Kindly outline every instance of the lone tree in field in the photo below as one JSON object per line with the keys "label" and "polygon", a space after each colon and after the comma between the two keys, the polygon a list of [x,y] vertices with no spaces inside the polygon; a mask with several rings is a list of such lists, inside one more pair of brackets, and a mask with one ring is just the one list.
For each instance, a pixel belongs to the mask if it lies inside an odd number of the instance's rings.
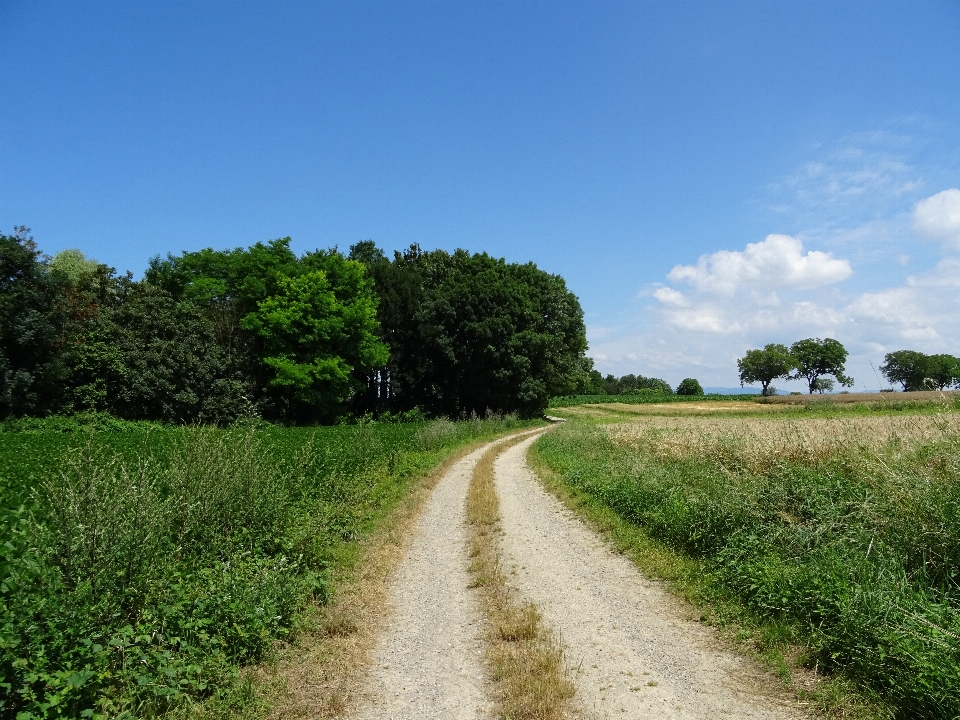
{"label": "lone tree in field", "polygon": [[676,390],[676,395],[697,396],[704,395],[704,391],[700,383],[694,378],[686,378],[679,384]]}
{"label": "lone tree in field", "polygon": [[749,350],[744,357],[737,361],[740,372],[741,387],[746,383],[761,383],[763,397],[772,393],[770,383],[775,379],[788,376],[795,366],[795,361],[787,347],[781,344],[771,343],[760,349]]}
{"label": "lone tree in field", "polygon": [[790,349],[790,354],[795,362],[795,371],[788,379],[804,379],[808,384],[809,394],[813,394],[817,389],[817,381],[824,375],[833,375],[841,385],[848,387],[853,385],[854,379],[845,375],[845,363],[848,353],[840,342],[831,338],[822,339],[816,338],[809,338],[793,343]]}

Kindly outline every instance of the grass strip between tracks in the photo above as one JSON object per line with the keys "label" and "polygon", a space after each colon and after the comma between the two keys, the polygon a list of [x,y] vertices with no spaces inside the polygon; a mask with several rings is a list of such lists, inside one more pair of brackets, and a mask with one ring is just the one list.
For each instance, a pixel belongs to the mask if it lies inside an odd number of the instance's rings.
{"label": "grass strip between tracks", "polygon": [[534,604],[518,598],[508,585],[501,568],[497,539],[500,516],[494,476],[494,461],[505,449],[528,436],[524,434],[509,439],[486,452],[475,468],[467,499],[467,517],[471,527],[470,540],[472,586],[480,590],[482,608],[487,620],[487,655],[498,692],[499,716],[510,720],[559,720],[568,717],[568,703],[574,693],[574,686],[566,672],[561,643],[543,621],[539,611]]}

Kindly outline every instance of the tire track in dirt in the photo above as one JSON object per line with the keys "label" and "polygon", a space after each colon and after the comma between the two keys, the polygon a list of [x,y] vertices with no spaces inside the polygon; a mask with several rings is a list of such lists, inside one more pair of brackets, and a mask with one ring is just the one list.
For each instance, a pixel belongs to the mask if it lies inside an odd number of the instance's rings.
{"label": "tire track in dirt", "polygon": [[436,485],[418,522],[407,551],[394,575],[389,580],[392,609],[375,649],[357,711],[349,714],[357,720],[482,720],[493,717],[493,705],[483,663],[482,617],[475,592],[467,588],[470,584],[465,499],[474,468],[480,457],[496,443],[490,443],[459,460]]}
{"label": "tire track in dirt", "polygon": [[540,609],[544,620],[561,636],[567,661],[573,667],[577,693],[573,703],[584,718],[656,718],[660,720],[727,717],[778,720],[807,717],[781,698],[765,692],[760,683],[772,678],[749,661],[721,648],[710,629],[688,618],[689,610],[655,583],[646,580],[627,558],[614,553],[555,498],[544,491],[526,463],[526,451],[536,438],[530,438],[506,450],[495,462],[496,487],[500,498],[502,559],[509,582]]}

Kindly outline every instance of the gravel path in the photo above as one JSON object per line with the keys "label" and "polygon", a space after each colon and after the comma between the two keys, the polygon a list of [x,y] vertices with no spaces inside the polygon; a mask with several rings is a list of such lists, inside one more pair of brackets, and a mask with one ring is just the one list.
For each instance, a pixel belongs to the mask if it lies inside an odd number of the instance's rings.
{"label": "gravel path", "polygon": [[471,453],[455,464],[436,486],[418,523],[408,549],[394,576],[390,578],[391,615],[376,648],[358,710],[351,715],[359,720],[480,720],[493,717],[493,707],[484,674],[480,611],[473,591],[469,590],[465,501],[474,466],[491,443]]}
{"label": "gravel path", "polygon": [[533,437],[505,451],[495,462],[496,484],[501,504],[502,525],[501,550],[509,581],[528,599],[538,605],[546,622],[561,636],[568,663],[575,668],[577,710],[586,718],[655,718],[659,720],[720,717],[778,719],[805,717],[760,689],[767,676],[750,663],[718,647],[711,630],[687,617],[689,611],[659,586],[644,579],[628,559],[614,553],[554,498],[543,490],[526,464],[526,453]]}

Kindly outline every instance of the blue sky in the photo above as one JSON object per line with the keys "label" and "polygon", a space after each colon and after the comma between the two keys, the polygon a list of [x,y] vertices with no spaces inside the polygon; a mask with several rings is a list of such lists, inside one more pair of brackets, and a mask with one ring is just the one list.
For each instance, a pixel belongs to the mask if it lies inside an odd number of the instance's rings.
{"label": "blue sky", "polygon": [[298,251],[371,239],[390,252],[416,242],[425,248],[466,248],[537,265],[564,276],[585,309],[592,354],[602,372],[655,374],[675,384],[691,374],[707,385],[737,385],[736,358],[750,347],[828,334],[847,344],[858,389],[877,389],[872,369],[887,351],[904,348],[960,354],[960,190],[960,121],[960,2],[522,2],[470,3],[0,2],[0,26],[6,45],[0,71],[0,231],[26,223],[46,253],[76,247],[103,262],[140,274],[150,256],[205,247],[231,247],[290,234]]}

